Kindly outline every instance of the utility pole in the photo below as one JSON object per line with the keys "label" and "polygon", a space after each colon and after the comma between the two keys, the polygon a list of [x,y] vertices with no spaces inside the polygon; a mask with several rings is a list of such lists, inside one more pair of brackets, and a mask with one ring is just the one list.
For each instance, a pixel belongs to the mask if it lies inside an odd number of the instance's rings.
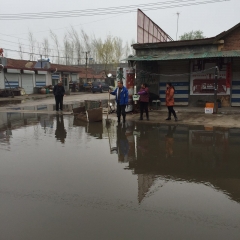
{"label": "utility pole", "polygon": [[87,52],[82,52],[86,54],[86,59],[85,57],[86,61],[86,82],[87,80],[88,74],[87,70],[88,64],[88,54],[91,52],[89,51],[85,51]]}
{"label": "utility pole", "polygon": [[177,14],[177,27],[176,38],[176,42],[178,39],[178,32],[179,18],[180,12],[175,13]]}
{"label": "utility pole", "polygon": [[42,68],[42,55],[40,55],[41,61],[41,70]]}
{"label": "utility pole", "polygon": [[217,103],[217,95],[218,87],[218,83],[219,69],[217,65],[215,68],[215,77],[214,92],[214,113],[218,114],[217,113],[218,108]]}

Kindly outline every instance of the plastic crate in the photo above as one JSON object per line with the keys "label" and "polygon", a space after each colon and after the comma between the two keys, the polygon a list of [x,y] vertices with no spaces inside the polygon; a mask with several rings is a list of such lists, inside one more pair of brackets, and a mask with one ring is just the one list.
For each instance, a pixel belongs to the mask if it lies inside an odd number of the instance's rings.
{"label": "plastic crate", "polygon": [[207,108],[206,106],[205,110],[205,114],[213,114],[213,108]]}

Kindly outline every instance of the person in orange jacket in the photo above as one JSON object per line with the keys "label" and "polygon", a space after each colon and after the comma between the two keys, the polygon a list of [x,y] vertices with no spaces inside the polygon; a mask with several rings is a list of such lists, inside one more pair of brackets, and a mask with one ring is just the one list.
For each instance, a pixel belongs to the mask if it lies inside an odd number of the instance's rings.
{"label": "person in orange jacket", "polygon": [[173,128],[170,126],[168,126],[168,130],[167,134],[165,138],[166,156],[166,158],[169,158],[173,156],[173,151],[174,139],[173,134],[174,134],[176,130],[176,126],[173,127]]}
{"label": "person in orange jacket", "polygon": [[166,86],[167,90],[166,88],[166,105],[168,108],[168,118],[165,120],[171,120],[171,115],[172,113],[175,119],[175,121],[178,121],[178,119],[175,111],[173,107],[174,107],[174,96],[175,90],[171,83],[167,83]]}

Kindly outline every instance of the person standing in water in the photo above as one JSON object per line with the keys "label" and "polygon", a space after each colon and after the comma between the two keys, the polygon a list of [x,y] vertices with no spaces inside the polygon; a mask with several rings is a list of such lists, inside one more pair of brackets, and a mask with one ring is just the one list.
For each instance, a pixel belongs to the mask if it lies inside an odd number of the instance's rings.
{"label": "person standing in water", "polygon": [[143,113],[145,110],[146,114],[146,117],[149,122],[149,113],[148,109],[149,97],[149,90],[145,83],[144,82],[141,86],[141,88],[138,93],[139,96],[140,94],[140,100],[139,98],[140,106],[140,120],[143,120]]}
{"label": "person standing in water", "polygon": [[117,105],[117,111],[118,123],[120,123],[121,115],[123,116],[123,123],[125,123],[126,118],[126,114],[125,109],[128,105],[128,90],[127,88],[123,86],[123,82],[122,81],[118,81],[118,87],[113,91],[109,91],[111,95],[115,95],[115,97]]}
{"label": "person standing in water", "polygon": [[165,120],[171,120],[171,117],[172,113],[175,119],[175,121],[178,121],[178,119],[175,111],[173,107],[174,107],[174,96],[175,90],[171,83],[167,83],[166,86],[167,90],[166,88],[166,105],[168,108],[168,118]]}
{"label": "person standing in water", "polygon": [[63,109],[63,98],[65,94],[65,89],[61,81],[56,85],[54,86],[53,93],[55,97],[56,109],[57,113],[58,112],[60,108],[60,111],[64,110]]}

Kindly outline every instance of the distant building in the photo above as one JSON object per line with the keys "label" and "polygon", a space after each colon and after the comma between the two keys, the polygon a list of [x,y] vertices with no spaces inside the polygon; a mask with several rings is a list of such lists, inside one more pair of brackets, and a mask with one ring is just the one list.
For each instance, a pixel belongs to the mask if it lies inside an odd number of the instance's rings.
{"label": "distant building", "polygon": [[62,80],[66,89],[70,88],[69,87],[69,83],[73,81],[79,81],[79,74],[84,70],[80,67],[77,67],[55,64],[45,61],[40,62],[23,60],[13,59],[1,57],[0,62],[4,67],[3,71],[0,74],[0,89],[10,88],[15,88],[19,87],[24,88],[27,94],[32,94],[34,91],[34,87],[40,87],[50,85],[55,85],[58,81]]}

